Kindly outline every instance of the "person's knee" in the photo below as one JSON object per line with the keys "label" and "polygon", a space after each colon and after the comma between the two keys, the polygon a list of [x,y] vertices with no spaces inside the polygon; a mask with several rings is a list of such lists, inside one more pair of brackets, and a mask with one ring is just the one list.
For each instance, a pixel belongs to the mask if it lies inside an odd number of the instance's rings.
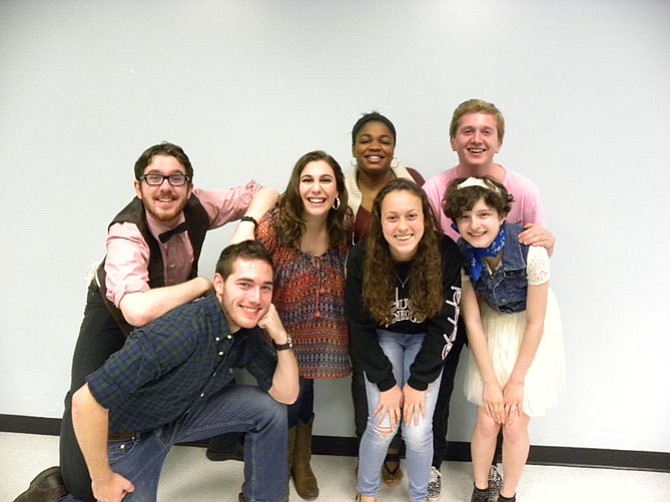
{"label": "person's knee", "polygon": [[502,429],[503,433],[503,439],[509,443],[513,443],[521,441],[526,441],[528,436],[527,422],[523,420],[519,419],[509,423],[504,424]]}
{"label": "person's knee", "polygon": [[497,437],[501,427],[501,425],[493,420],[493,419],[484,412],[480,412],[476,424],[476,433],[485,438]]}
{"label": "person's knee", "polygon": [[393,427],[386,425],[379,425],[375,423],[375,424],[371,426],[371,430],[374,435],[390,443],[393,438],[398,431],[398,427]]}
{"label": "person's knee", "polygon": [[261,415],[266,418],[267,422],[275,423],[287,427],[288,421],[288,414],[286,405],[278,402],[267,395],[267,399],[262,399],[259,404],[261,408]]}
{"label": "person's knee", "polygon": [[404,441],[407,449],[424,451],[423,450],[432,445],[433,441],[432,427],[429,422],[421,423],[421,422],[417,425],[412,424],[411,426],[403,428],[402,435]]}

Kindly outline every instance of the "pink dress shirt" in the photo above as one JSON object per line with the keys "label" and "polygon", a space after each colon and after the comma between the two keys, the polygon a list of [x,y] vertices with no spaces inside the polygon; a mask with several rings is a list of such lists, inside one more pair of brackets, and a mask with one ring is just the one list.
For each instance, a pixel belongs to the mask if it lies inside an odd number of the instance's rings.
{"label": "pink dress shirt", "polygon": [[[106,260],[105,264],[107,297],[117,308],[125,294],[150,290],[148,271],[150,249],[135,224],[129,223],[116,223],[110,227],[106,243]],[[205,209],[211,221],[210,230],[239,219],[246,211],[255,193],[263,187],[252,180],[245,185],[229,189],[207,190],[195,188],[193,192]],[[165,243],[158,241],[158,235],[170,229],[147,212],[148,228],[159,243],[165,268],[164,274],[166,286],[184,283],[187,279],[193,263],[194,254],[190,241],[186,232],[175,235]],[[177,224],[184,221],[183,212]]]}

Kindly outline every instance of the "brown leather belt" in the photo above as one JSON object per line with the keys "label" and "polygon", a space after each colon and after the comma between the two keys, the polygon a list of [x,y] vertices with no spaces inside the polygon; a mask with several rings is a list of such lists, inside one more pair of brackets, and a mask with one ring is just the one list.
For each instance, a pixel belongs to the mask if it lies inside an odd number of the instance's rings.
{"label": "brown leather belt", "polygon": [[140,433],[111,433],[111,431],[108,435],[108,441],[132,441],[139,440],[140,436]]}

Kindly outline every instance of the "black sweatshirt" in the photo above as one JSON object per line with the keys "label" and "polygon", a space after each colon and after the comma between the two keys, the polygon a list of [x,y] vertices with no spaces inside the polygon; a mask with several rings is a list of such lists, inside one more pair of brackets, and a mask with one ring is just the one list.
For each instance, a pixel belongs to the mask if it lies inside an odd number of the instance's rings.
{"label": "black sweatshirt", "polygon": [[410,286],[410,281],[404,283],[411,269],[411,262],[397,264],[395,271],[396,277],[396,301],[390,306],[394,313],[391,324],[387,326],[381,325],[375,321],[365,306],[362,293],[366,240],[362,241],[351,249],[347,263],[347,277],[345,295],[345,311],[350,324],[352,362],[366,373],[368,380],[377,385],[380,391],[390,390],[397,383],[393,375],[391,363],[382,350],[378,342],[377,328],[399,333],[408,334],[426,333],[423,345],[410,368],[410,376],[407,383],[414,389],[424,391],[438,376],[455,340],[460,307],[461,287],[461,270],[462,258],[457,246],[448,236],[441,236],[440,245],[442,254],[443,296],[445,303],[439,315],[419,323],[412,319],[411,312],[407,309]]}

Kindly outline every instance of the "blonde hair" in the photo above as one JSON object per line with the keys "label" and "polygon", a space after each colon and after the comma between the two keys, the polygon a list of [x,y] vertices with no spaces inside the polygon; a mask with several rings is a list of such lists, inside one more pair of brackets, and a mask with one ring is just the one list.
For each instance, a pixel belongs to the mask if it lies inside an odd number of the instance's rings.
{"label": "blonde hair", "polygon": [[497,125],[498,140],[502,143],[505,131],[505,121],[503,116],[499,109],[492,103],[479,99],[470,99],[458,105],[458,107],[454,110],[450,126],[450,137],[455,138],[458,128],[460,119],[465,115],[472,113],[482,113],[491,115],[495,118]]}

